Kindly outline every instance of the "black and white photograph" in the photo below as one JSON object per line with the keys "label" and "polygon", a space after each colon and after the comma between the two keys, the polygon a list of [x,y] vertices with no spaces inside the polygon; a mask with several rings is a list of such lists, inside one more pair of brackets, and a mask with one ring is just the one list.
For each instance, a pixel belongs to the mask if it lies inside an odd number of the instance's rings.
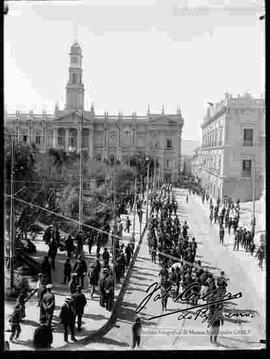
{"label": "black and white photograph", "polygon": [[3,342],[5,352],[70,351],[217,351],[246,350],[263,352],[266,348],[266,259],[265,80],[265,5],[263,0],[23,0],[3,2],[4,42],[3,65],[4,84],[3,165],[3,214],[4,322]]}

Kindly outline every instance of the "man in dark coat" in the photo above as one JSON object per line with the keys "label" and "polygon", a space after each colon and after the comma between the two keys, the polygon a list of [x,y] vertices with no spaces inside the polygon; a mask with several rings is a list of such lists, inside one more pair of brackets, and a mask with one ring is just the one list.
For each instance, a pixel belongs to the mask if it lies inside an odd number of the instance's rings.
{"label": "man in dark coat", "polygon": [[126,265],[129,266],[131,255],[131,247],[129,243],[128,243],[125,249],[126,259]]}
{"label": "man in dark coat", "polygon": [[71,235],[69,235],[65,242],[67,253],[68,258],[71,258],[72,253],[74,250],[74,246],[73,239]]}
{"label": "man in dark coat", "polygon": [[51,283],[51,265],[50,265],[48,256],[45,256],[41,266],[41,270],[42,274],[47,277],[48,284],[49,283]]}
{"label": "man in dark coat", "polygon": [[50,227],[47,227],[45,231],[43,236],[43,240],[44,240],[46,244],[49,244],[51,240],[52,236],[52,226],[48,226]]}
{"label": "man in dark coat", "polygon": [[121,275],[121,269],[120,258],[119,256],[116,260],[114,268],[116,279],[116,283],[120,283]]}
{"label": "man in dark coat", "polygon": [[91,229],[88,234],[87,241],[89,254],[91,255],[92,248],[94,243],[95,235],[94,231]]}
{"label": "man in dark coat", "polygon": [[76,315],[74,310],[72,298],[67,297],[64,303],[61,308],[60,313],[59,315],[64,327],[64,338],[65,342],[68,342],[68,329],[70,329],[71,336],[71,340],[73,341],[77,341],[74,334],[75,330],[75,319]]}
{"label": "man in dark coat", "polygon": [[221,225],[219,233],[220,238],[220,242],[223,246],[224,242],[224,233],[225,235],[224,227],[225,226]]}
{"label": "man in dark coat", "polygon": [[57,225],[55,225],[54,229],[53,227],[52,236],[52,241],[54,241],[56,245],[57,249],[59,247],[60,241],[60,232]]}
{"label": "man in dark coat", "polygon": [[75,239],[77,242],[77,253],[80,253],[83,249],[83,233],[80,231],[76,234]]}
{"label": "man in dark coat", "polygon": [[126,260],[125,257],[124,253],[122,252],[120,256],[119,261],[121,271],[120,273],[121,277],[123,277],[125,273]]}
{"label": "man in dark coat", "polygon": [[71,277],[71,272],[72,268],[71,267],[70,260],[71,259],[67,258],[64,264],[64,279],[63,284],[66,284],[66,280],[69,284]]}
{"label": "man in dark coat", "polygon": [[84,307],[86,306],[87,302],[85,295],[81,292],[81,288],[82,289],[80,285],[78,285],[76,291],[76,293],[72,295],[73,303],[75,314],[75,322],[76,320],[76,316],[77,318],[78,331],[82,330],[81,329],[81,326],[82,318],[84,311]]}
{"label": "man in dark coat", "polygon": [[104,264],[104,266],[108,265],[109,261],[110,255],[106,247],[105,246],[104,251],[102,255],[102,257]]}
{"label": "man in dark coat", "polygon": [[44,310],[47,323],[48,326],[52,326],[51,325],[55,308],[55,297],[53,293],[51,292],[52,286],[52,284],[47,284],[46,287],[47,291],[46,292],[43,296],[41,301],[41,305],[42,305]]}
{"label": "man in dark coat", "polygon": [[49,245],[48,256],[51,260],[51,266],[54,271],[55,269],[55,260],[57,253],[57,244],[55,240],[52,240],[50,244]]}
{"label": "man in dark coat", "polygon": [[86,275],[87,271],[87,267],[86,262],[83,256],[81,254],[76,261],[76,262],[73,268],[73,272],[77,274],[78,285],[80,283],[83,289],[84,287],[84,276]]}
{"label": "man in dark coat", "polygon": [[135,349],[136,345],[138,348],[140,344],[140,339],[142,327],[141,323],[140,318],[136,318],[135,322],[132,326],[132,345],[131,343],[132,349]]}
{"label": "man in dark coat", "polygon": [[50,349],[53,341],[53,336],[51,327],[47,325],[47,324],[45,320],[41,320],[40,322],[40,326],[39,327],[35,329],[33,339],[33,345],[36,350]]}
{"label": "man in dark coat", "polygon": [[114,294],[114,285],[112,276],[107,268],[103,268],[103,277],[100,282],[100,304],[101,306],[106,308],[106,310],[111,311],[113,302]]}

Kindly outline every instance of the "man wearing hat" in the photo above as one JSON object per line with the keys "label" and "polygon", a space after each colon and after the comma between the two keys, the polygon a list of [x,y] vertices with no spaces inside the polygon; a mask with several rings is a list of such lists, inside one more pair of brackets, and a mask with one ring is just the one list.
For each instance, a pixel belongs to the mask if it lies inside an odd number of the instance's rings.
{"label": "man wearing hat", "polygon": [[79,285],[79,281],[82,287],[83,289],[84,287],[84,276],[86,275],[87,269],[87,265],[83,255],[79,255],[78,259],[77,259],[73,268],[73,272],[76,273],[77,273],[77,282]]}
{"label": "man wearing hat", "polygon": [[100,273],[101,267],[100,263],[98,259],[96,259],[95,263],[91,265],[89,270],[88,275],[90,287],[90,291],[91,299],[93,299],[93,296],[95,292],[96,286],[98,285]]}
{"label": "man wearing hat", "polygon": [[55,308],[55,297],[53,293],[51,292],[52,286],[50,283],[46,285],[46,292],[43,296],[41,302],[41,304],[44,310],[45,317],[47,321],[48,326],[51,326],[53,315]]}
{"label": "man wearing hat", "polygon": [[113,279],[108,269],[104,267],[103,272],[103,277],[100,282],[100,304],[101,306],[106,308],[106,310],[111,311],[113,302],[114,292],[114,286]]}
{"label": "man wearing hat", "polygon": [[73,302],[75,314],[75,322],[76,320],[76,316],[77,318],[78,331],[82,330],[81,329],[81,324],[82,318],[84,311],[84,307],[86,306],[87,302],[85,295],[81,292],[81,288],[82,289],[80,285],[78,285],[76,289],[76,293],[72,295]]}
{"label": "man wearing hat", "polygon": [[71,297],[66,297],[65,301],[61,308],[60,313],[59,315],[64,327],[64,338],[65,342],[68,342],[68,327],[70,330],[71,336],[71,340],[73,341],[77,341],[74,334],[75,320],[75,313],[73,305],[73,301]]}
{"label": "man wearing hat", "polygon": [[33,345],[36,350],[48,349],[50,348],[53,341],[53,336],[51,327],[47,325],[45,318],[40,320],[40,325],[39,327],[35,329],[33,339]]}

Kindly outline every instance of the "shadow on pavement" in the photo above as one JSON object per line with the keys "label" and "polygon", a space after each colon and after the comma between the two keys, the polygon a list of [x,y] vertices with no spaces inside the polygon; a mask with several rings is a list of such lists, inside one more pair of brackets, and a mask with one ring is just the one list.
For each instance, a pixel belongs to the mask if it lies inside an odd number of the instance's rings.
{"label": "shadow on pavement", "polygon": [[39,327],[39,323],[32,320],[26,319],[25,319],[22,324],[25,325],[29,325],[33,327]]}
{"label": "shadow on pavement", "polygon": [[93,343],[100,343],[110,345],[115,345],[121,347],[129,347],[129,344],[128,344],[124,342],[118,341],[114,339],[104,337],[98,340],[93,341]]}

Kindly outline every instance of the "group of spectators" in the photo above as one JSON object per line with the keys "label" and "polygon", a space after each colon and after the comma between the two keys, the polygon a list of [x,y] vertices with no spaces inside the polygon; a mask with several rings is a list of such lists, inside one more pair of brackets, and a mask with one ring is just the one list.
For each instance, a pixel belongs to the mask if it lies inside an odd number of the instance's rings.
{"label": "group of spectators", "polygon": [[[55,303],[54,284],[67,286],[70,294],[64,300],[59,313],[60,323],[63,324],[64,339],[67,343],[70,332],[72,342],[76,341],[75,332],[75,322],[79,332],[82,328],[82,318],[86,305],[92,306],[87,300],[87,292],[89,293],[89,299],[93,300],[95,296],[99,296],[99,305],[109,311],[113,309],[115,285],[124,277],[134,252],[134,240],[126,244],[120,242],[123,230],[130,231],[131,222],[127,216],[124,230],[120,218],[116,221],[114,230],[112,232],[112,245],[111,252],[105,245],[103,233],[93,235],[93,231],[89,231],[85,234],[79,231],[75,237],[69,235],[64,241],[61,237],[60,232],[57,226],[49,226],[44,234],[43,239],[48,246],[48,254],[43,258],[36,288],[31,290],[27,280],[23,275],[19,275],[20,286],[17,286],[18,295],[15,307],[10,319],[11,329],[10,341],[18,340],[21,332],[21,324],[25,317],[25,304],[33,295],[37,295],[37,305],[39,309],[39,326],[35,331],[33,339],[33,346],[37,349],[43,349],[50,348],[53,340],[53,327],[52,322],[56,307]],[[62,281],[59,282],[59,272],[56,277],[59,283],[52,282],[52,271],[58,272],[60,268],[56,261],[58,250],[67,252],[63,267]],[[95,242],[96,250],[94,262],[86,257],[82,247],[87,243],[90,255]],[[84,291],[86,277],[89,283],[89,291]],[[103,228],[104,232],[110,228]]]}

